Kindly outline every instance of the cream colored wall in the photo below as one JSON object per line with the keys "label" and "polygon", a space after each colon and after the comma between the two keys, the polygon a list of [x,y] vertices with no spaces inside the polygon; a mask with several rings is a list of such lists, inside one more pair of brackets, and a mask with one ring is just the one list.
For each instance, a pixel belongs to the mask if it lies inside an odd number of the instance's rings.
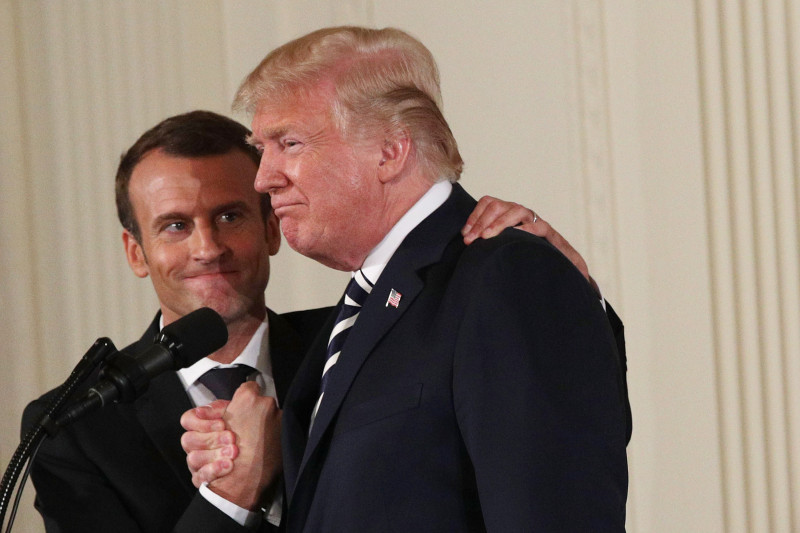
{"label": "cream colored wall", "polygon": [[[1,387],[10,393],[0,412],[0,465],[4,468],[14,449],[19,415],[26,402],[60,381],[95,338],[106,335],[122,346],[139,335],[155,307],[149,286],[131,275],[124,262],[113,206],[112,178],[118,154],[148,127],[167,115],[199,107],[226,112],[238,82],[270,48],[312,29],[333,24],[394,25],[409,30],[430,47],[441,66],[445,111],[467,163],[462,182],[474,195],[490,193],[532,206],[566,235],[585,256],[595,277],[626,323],[634,433],[630,448],[629,532],[800,531],[800,269],[798,259],[800,48],[800,0],[637,2],[633,0],[511,0],[501,3],[362,0],[271,2],[262,1],[34,2],[0,0],[0,91],[0,327]],[[278,311],[331,304],[342,290],[342,274],[330,272],[284,247],[275,261],[267,301]],[[17,531],[42,530],[29,498]]]}

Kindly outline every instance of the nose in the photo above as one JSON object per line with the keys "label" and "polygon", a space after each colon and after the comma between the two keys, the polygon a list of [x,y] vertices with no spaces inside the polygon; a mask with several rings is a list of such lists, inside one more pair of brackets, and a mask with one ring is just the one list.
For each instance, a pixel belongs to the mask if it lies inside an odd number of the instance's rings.
{"label": "nose", "polygon": [[192,257],[196,260],[205,263],[211,263],[217,260],[226,253],[226,248],[216,228],[210,225],[205,225],[201,226],[196,226],[190,239]]}
{"label": "nose", "polygon": [[274,153],[269,153],[266,150],[262,155],[254,183],[254,187],[258,192],[263,193],[274,194],[276,190],[285,187],[288,183],[286,175],[281,166],[281,160],[280,156]]}

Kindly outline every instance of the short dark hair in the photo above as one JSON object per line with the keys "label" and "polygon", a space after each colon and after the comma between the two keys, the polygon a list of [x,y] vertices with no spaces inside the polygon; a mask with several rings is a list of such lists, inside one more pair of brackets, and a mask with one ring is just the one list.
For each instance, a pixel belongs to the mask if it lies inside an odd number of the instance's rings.
{"label": "short dark hair", "polygon": [[[132,234],[137,241],[141,241],[140,232],[129,196],[129,184],[134,169],[151,150],[159,149],[172,156],[189,158],[227,154],[230,150],[238,149],[245,153],[258,167],[261,157],[256,148],[246,142],[250,132],[245,126],[227,117],[209,111],[197,110],[167,118],[146,132],[125,152],[121,156],[115,179],[115,194],[118,217],[122,226]],[[270,211],[269,195],[263,194],[261,201],[261,210],[265,221]]]}

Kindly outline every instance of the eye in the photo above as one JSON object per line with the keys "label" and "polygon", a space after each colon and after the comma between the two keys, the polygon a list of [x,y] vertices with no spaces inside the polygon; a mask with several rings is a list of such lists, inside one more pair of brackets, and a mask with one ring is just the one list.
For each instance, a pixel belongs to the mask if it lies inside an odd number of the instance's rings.
{"label": "eye", "polygon": [[171,232],[178,232],[182,231],[186,229],[186,223],[181,221],[176,221],[167,224],[163,227],[162,231]]}
{"label": "eye", "polygon": [[231,223],[236,221],[240,219],[240,214],[237,212],[227,212],[220,215],[220,220],[223,222]]}
{"label": "eye", "polygon": [[284,148],[292,148],[301,145],[301,142],[293,139],[286,139],[282,141],[282,143]]}

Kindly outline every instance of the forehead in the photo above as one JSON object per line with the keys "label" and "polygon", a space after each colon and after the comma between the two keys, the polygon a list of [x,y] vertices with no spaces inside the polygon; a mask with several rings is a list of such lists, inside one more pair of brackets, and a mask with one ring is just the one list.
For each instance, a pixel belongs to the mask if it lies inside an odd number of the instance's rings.
{"label": "forehead", "polygon": [[257,107],[251,123],[254,138],[258,140],[266,140],[280,135],[288,131],[316,131],[333,125],[333,93],[322,86],[313,89],[297,90],[288,95],[281,98],[264,98]]}
{"label": "forehead", "polygon": [[215,205],[237,202],[259,204],[261,195],[254,190],[253,183],[257,169],[255,163],[242,151],[234,150],[222,155],[195,157],[182,157],[169,155],[160,150],[155,150],[146,155],[133,170],[129,190],[131,201],[138,217],[147,213],[156,215],[160,212],[185,209],[189,207],[204,207],[211,208]]}

